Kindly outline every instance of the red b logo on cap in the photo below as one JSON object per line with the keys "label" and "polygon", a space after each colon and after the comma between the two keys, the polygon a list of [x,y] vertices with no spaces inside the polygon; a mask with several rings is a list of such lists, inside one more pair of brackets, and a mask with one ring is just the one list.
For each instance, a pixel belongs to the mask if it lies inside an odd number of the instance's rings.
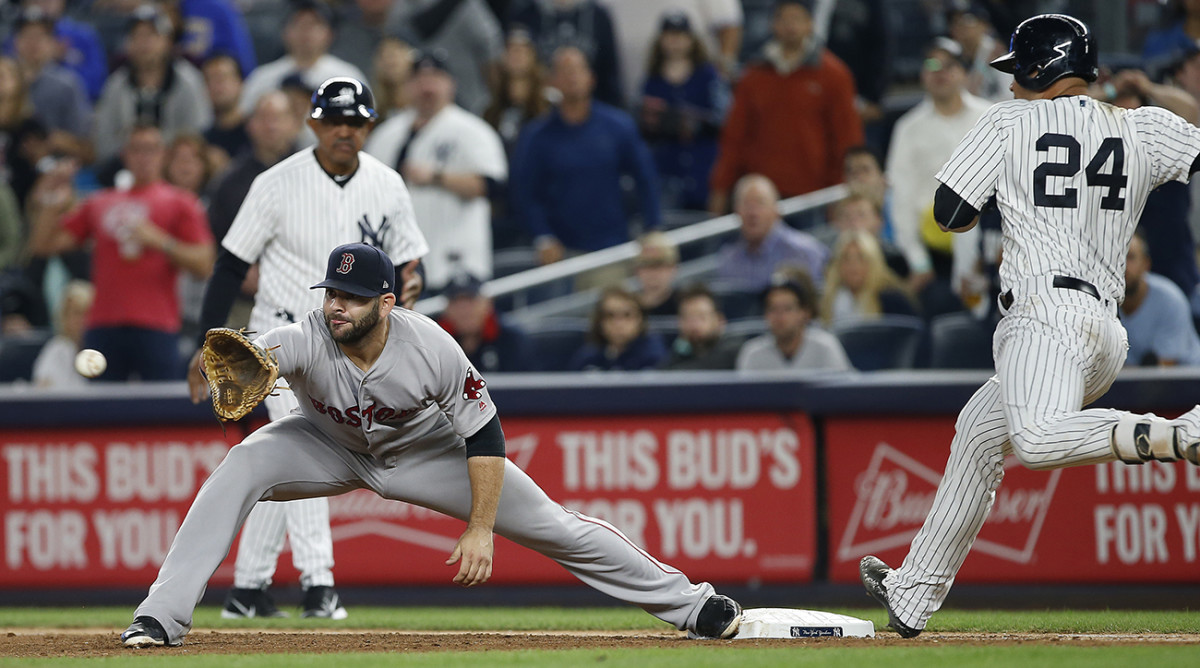
{"label": "red b logo on cap", "polygon": [[351,253],[343,253],[339,267],[335,270],[340,274],[347,274],[351,271],[355,258]]}

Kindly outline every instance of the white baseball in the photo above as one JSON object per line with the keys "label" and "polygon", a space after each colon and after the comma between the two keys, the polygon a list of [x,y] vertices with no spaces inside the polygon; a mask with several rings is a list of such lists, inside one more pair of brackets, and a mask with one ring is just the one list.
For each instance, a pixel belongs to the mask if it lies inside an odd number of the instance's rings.
{"label": "white baseball", "polygon": [[92,349],[83,349],[75,356],[75,368],[80,375],[89,378],[94,378],[103,373],[107,365],[107,361],[104,355],[99,351]]}

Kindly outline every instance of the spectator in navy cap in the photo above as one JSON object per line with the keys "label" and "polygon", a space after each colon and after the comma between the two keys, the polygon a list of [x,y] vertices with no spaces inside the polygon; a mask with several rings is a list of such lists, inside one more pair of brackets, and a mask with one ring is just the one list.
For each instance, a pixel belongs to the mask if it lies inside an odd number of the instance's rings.
{"label": "spectator in navy cap", "polygon": [[[63,16],[67,0],[24,0],[21,5],[27,9],[35,9],[45,13],[53,22],[54,34],[58,43],[57,62],[79,75],[83,82],[90,101],[95,101],[99,96],[105,81],[109,73],[107,53],[99,35],[92,25]],[[12,38],[6,41],[5,52],[12,53]]]}
{"label": "spectator in navy cap", "polygon": [[475,367],[483,373],[496,372],[518,372],[532,370],[532,350],[529,338],[521,329],[505,321],[495,310],[492,300],[482,293],[482,284],[479,279],[468,273],[459,273],[447,284],[442,293],[449,300],[446,307],[437,322],[457,341]]}
{"label": "spectator in navy cap", "polygon": [[314,90],[325,80],[335,77],[351,77],[364,82],[369,80],[358,67],[328,53],[334,38],[333,14],[326,4],[312,0],[300,0],[294,4],[283,30],[283,39],[286,52],[281,58],[260,66],[245,80],[240,107],[245,115],[251,112],[258,98],[268,91],[279,88],[284,79],[293,74],[298,74],[309,88]]}
{"label": "spectator in navy cap", "polygon": [[35,116],[48,129],[52,153],[75,155],[85,161],[91,160],[89,138],[92,108],[83,81],[76,72],[60,65],[57,61],[61,46],[55,32],[55,19],[39,8],[33,7],[25,10],[18,18],[14,31],[14,43],[17,60],[23,72]]}
{"label": "spectator in navy cap", "polygon": [[173,56],[175,33],[171,19],[155,5],[142,5],[128,17],[125,44],[126,63],[111,74],[95,110],[94,138],[97,157],[102,160],[114,157],[122,149],[128,130],[138,124],[155,125],[161,129],[168,143],[179,132],[201,133],[212,125],[212,112],[203,78],[199,71],[186,60]]}

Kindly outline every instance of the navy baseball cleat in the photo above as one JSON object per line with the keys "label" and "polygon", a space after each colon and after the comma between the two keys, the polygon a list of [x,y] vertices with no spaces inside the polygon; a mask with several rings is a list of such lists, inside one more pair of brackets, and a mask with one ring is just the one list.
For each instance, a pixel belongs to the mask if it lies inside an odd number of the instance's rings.
{"label": "navy baseball cleat", "polygon": [[734,635],[740,626],[742,615],[742,608],[735,600],[723,595],[715,594],[706,600],[697,617],[694,630],[695,635],[702,638],[725,639]]}
{"label": "navy baseball cleat", "polygon": [[346,619],[348,614],[340,602],[340,598],[332,586],[314,586],[305,590],[304,601],[304,609],[301,617],[312,618],[325,618],[337,620]]}
{"label": "navy baseball cleat", "polygon": [[120,636],[122,643],[128,647],[138,648],[158,646],[179,646],[183,643],[179,641],[172,642],[168,640],[166,632],[158,621],[150,617],[144,616],[138,616],[134,621]]}
{"label": "navy baseball cleat", "polygon": [[272,598],[265,590],[248,588],[233,588],[228,592],[220,617],[227,619],[252,618],[275,618],[290,616],[286,612],[279,610],[276,606]]}
{"label": "navy baseball cleat", "polygon": [[876,557],[869,555],[862,558],[860,562],[860,578],[868,594],[877,600],[888,611],[889,626],[898,632],[901,637],[906,638],[917,637],[923,630],[913,628],[900,621],[894,612],[887,598],[887,590],[882,582],[893,570]]}

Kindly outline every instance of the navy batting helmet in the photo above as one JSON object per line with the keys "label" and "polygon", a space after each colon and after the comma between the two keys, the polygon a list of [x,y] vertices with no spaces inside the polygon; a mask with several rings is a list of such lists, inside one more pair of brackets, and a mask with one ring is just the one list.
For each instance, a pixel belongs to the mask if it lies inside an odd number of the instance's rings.
{"label": "navy batting helmet", "polygon": [[1074,17],[1058,14],[1045,14],[1030,18],[1019,24],[1012,36],[1009,53],[990,62],[993,68],[1014,75],[1017,82],[1026,89],[1038,92],[1045,90],[1062,77],[1075,76],[1090,82],[1095,81],[1098,75],[1098,56],[1094,38],[1086,25]]}
{"label": "navy batting helmet", "polygon": [[312,107],[310,116],[315,119],[323,119],[337,117],[356,117],[366,119],[377,119],[372,92],[367,85],[353,78],[347,77],[336,77],[327,80],[318,87],[312,96]]}

